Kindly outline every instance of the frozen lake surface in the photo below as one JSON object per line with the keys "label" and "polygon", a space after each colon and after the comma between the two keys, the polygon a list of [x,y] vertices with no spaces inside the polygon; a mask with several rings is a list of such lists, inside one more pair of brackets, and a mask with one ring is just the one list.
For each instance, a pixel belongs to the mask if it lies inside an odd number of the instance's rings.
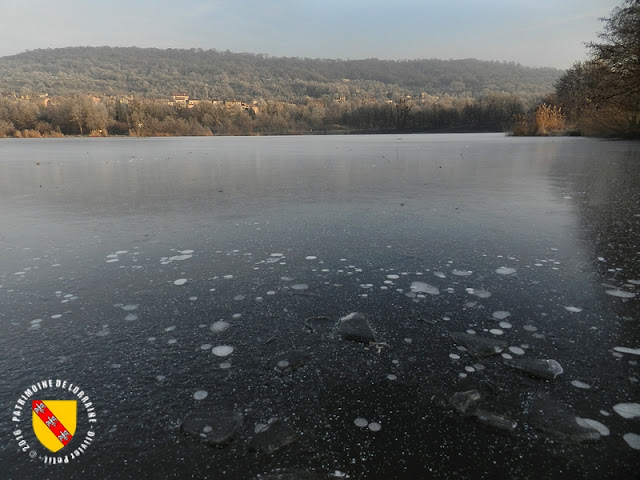
{"label": "frozen lake surface", "polygon": [[[510,138],[495,134],[314,137],[0,140],[0,388],[3,478],[209,478],[213,479],[292,478],[412,479],[417,478],[637,478],[640,461],[640,144],[577,138]],[[67,379],[85,388],[97,410],[94,441],[83,454],[66,465],[43,465],[46,449],[34,438],[28,415],[23,427],[35,458],[21,451],[13,436],[12,409],[25,388],[44,379]],[[60,455],[83,440],[77,435]],[[86,427],[79,409],[78,430]]]}

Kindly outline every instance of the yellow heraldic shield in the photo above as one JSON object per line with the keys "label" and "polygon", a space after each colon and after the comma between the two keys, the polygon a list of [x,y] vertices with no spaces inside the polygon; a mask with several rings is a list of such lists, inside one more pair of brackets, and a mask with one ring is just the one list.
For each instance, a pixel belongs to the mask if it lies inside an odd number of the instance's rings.
{"label": "yellow heraldic shield", "polygon": [[70,442],[76,430],[77,422],[77,400],[32,400],[32,423],[34,432],[41,444],[52,452],[56,452],[62,449]]}

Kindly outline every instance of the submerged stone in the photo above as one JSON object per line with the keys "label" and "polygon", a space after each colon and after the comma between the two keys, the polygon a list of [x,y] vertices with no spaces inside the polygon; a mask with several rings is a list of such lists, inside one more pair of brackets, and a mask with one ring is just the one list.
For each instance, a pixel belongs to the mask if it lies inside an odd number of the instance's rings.
{"label": "submerged stone", "polygon": [[451,336],[455,342],[465,347],[470,355],[477,357],[483,357],[496,355],[501,353],[509,345],[503,341],[478,336],[460,332],[455,332],[451,334]]}
{"label": "submerged stone", "polygon": [[199,439],[204,443],[215,446],[221,446],[229,442],[233,437],[242,421],[241,415],[230,411],[218,411],[216,412],[207,412],[195,413],[188,416],[180,426],[180,431],[185,435],[194,437]]}
{"label": "submerged stone", "polygon": [[474,416],[478,424],[490,431],[497,433],[502,433],[506,434],[513,433],[518,423],[502,416],[488,411],[479,409],[475,412]]}
{"label": "submerged stone", "polygon": [[551,380],[563,373],[563,369],[559,363],[552,359],[518,359],[516,360],[512,360],[505,362],[510,366],[524,372],[536,378]]}
{"label": "submerged stone", "polygon": [[339,335],[345,339],[365,343],[376,342],[375,336],[368,323],[362,314],[355,312],[341,318],[338,330]]}
{"label": "submerged stone", "polygon": [[449,403],[461,413],[465,413],[473,404],[481,400],[481,394],[476,390],[471,390],[463,392],[457,392],[449,399]]}
{"label": "submerged stone", "polygon": [[251,449],[270,454],[296,441],[298,437],[295,431],[290,427],[281,419],[274,418],[251,439],[249,446]]}
{"label": "submerged stone", "polygon": [[584,441],[597,440],[601,437],[597,429],[582,422],[578,423],[575,414],[569,410],[566,406],[545,395],[539,395],[533,399],[529,409],[529,415],[528,419],[531,426],[542,432],[551,438],[562,442],[573,443],[579,443]]}
{"label": "submerged stone", "polygon": [[275,357],[270,361],[270,367],[278,371],[283,374],[288,374],[306,364],[311,359],[311,355],[309,353],[302,351],[289,351],[291,352],[286,352]]}

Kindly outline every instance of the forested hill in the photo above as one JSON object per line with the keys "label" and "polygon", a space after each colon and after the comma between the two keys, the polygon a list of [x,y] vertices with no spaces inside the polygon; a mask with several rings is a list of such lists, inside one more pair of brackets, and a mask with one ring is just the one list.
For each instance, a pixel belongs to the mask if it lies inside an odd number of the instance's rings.
{"label": "forested hill", "polygon": [[514,94],[527,103],[532,102],[554,90],[554,84],[563,71],[550,68],[530,68],[518,64],[474,60],[417,60],[393,61],[372,59],[356,60],[339,60],[278,57],[197,49],[177,49],[89,47],[71,47],[58,49],[42,49],[0,58],[0,91],[40,93],[47,93],[51,96],[75,94],[81,92],[107,95],[130,94],[167,98],[175,91],[190,93],[191,97],[247,100],[258,99],[292,101],[305,97],[338,99],[376,98],[380,99],[419,94],[479,97],[490,92],[504,92]]}

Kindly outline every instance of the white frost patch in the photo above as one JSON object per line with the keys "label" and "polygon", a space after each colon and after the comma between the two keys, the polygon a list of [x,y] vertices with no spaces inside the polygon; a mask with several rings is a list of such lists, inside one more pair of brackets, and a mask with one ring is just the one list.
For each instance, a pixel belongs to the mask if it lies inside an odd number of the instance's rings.
{"label": "white frost patch", "polygon": [[432,295],[439,295],[440,293],[438,288],[426,283],[414,281],[411,285],[411,289],[413,293],[426,293]]}
{"label": "white frost patch", "polygon": [[174,325],[172,326],[167,327],[163,330],[166,332],[169,332],[175,330],[176,328],[176,326]]}
{"label": "white frost patch", "polygon": [[60,318],[63,316],[60,314],[56,314],[54,315],[53,315],[49,318],[56,319]]}
{"label": "white frost patch", "polygon": [[630,284],[631,284],[640,286],[640,280],[630,279],[626,281]]}
{"label": "white frost patch", "polygon": [[514,358],[511,355],[506,353],[502,353],[501,356],[505,359],[509,359],[507,360]]}
{"label": "white frost patch", "polygon": [[202,344],[200,347],[201,350],[208,350],[212,348],[212,345],[207,343],[208,344]]}
{"label": "white frost patch", "polygon": [[633,418],[640,417],[640,404],[636,403],[620,403],[613,407],[614,411],[624,418],[628,419]]}
{"label": "white frost patch", "polygon": [[177,342],[177,340],[175,339],[169,339],[167,343],[171,345],[176,344]]}
{"label": "white frost patch", "polygon": [[636,349],[629,348],[625,347],[614,347],[614,351],[622,353],[626,353],[634,355],[640,355],[640,348]]}
{"label": "white frost patch", "polygon": [[503,275],[510,275],[516,272],[516,269],[507,267],[501,267],[497,269],[496,268],[496,273]]}
{"label": "white frost patch", "polygon": [[120,260],[117,258],[111,258],[107,260],[106,259],[106,263],[112,263],[117,262]]}
{"label": "white frost patch", "polygon": [[133,321],[138,319],[138,315],[134,314],[129,314],[125,316],[125,320],[128,321]]}
{"label": "white frost patch", "polygon": [[532,325],[524,325],[523,328],[526,331],[531,332],[535,332],[538,330],[537,327],[536,327]]}
{"label": "white frost patch", "polygon": [[460,355],[452,353],[450,354],[449,355],[449,356],[451,359],[458,360],[460,359]]}
{"label": "white frost patch", "polygon": [[387,377],[387,379],[391,381],[395,381],[397,380],[397,376],[393,374],[388,374]]}
{"label": "white frost patch", "polygon": [[358,427],[363,428],[368,426],[368,422],[365,418],[359,417],[354,420],[354,424]]}
{"label": "white frost patch", "polygon": [[473,273],[472,271],[460,270],[455,269],[451,272],[453,275],[466,277],[471,275]]}
{"label": "white frost patch", "polygon": [[279,258],[284,256],[284,254],[280,253],[273,253],[269,255],[272,257],[274,257]]}
{"label": "white frost patch", "polygon": [[375,422],[372,422],[368,424],[368,426],[369,430],[375,432],[380,431],[382,427],[381,426],[379,423]]}
{"label": "white frost patch", "polygon": [[191,249],[187,250],[183,250],[178,253],[185,254],[193,254],[194,252],[194,250],[190,250]]}
{"label": "white frost patch", "polygon": [[570,306],[565,306],[564,309],[570,312],[577,313],[582,312],[583,309],[578,307]]}
{"label": "white frost patch", "polygon": [[210,330],[217,333],[220,332],[224,331],[228,328],[229,328],[230,324],[227,322],[221,320],[215,322],[210,326]]}
{"label": "white frost patch", "polygon": [[591,387],[590,385],[581,381],[577,380],[573,380],[569,383],[575,387],[577,388],[584,389],[590,389]]}
{"label": "white frost patch", "polygon": [[185,278],[181,278],[176,280],[173,282],[175,285],[185,285],[183,284],[187,283],[187,279]]}
{"label": "white frost patch", "polygon": [[192,256],[191,254],[182,254],[184,255],[179,255],[173,256],[168,258],[169,261],[183,261],[193,257]]}
{"label": "white frost patch", "polygon": [[203,390],[198,390],[193,394],[193,398],[198,401],[201,400],[205,399],[208,395],[208,392]]}
{"label": "white frost patch", "polygon": [[230,346],[225,345],[221,345],[219,346],[213,347],[212,352],[215,355],[220,357],[224,357],[229,355],[234,352],[234,348]]}
{"label": "white frost patch", "polygon": [[623,290],[617,289],[612,289],[610,290],[606,290],[605,293],[609,295],[621,298],[632,298],[636,297],[636,293],[628,292]]}
{"label": "white frost patch", "polygon": [[480,298],[487,298],[491,297],[492,294],[488,291],[480,289],[477,290],[472,288],[467,288],[466,291],[470,294],[476,296]]}
{"label": "white frost patch", "polygon": [[236,295],[233,299],[233,300],[238,301],[244,300],[245,299],[245,295],[239,294],[241,295]]}
{"label": "white frost patch", "polygon": [[492,313],[493,318],[497,320],[503,320],[507,318],[511,315],[510,312],[506,311],[496,311]]}
{"label": "white frost patch", "polygon": [[601,423],[591,419],[576,417],[576,423],[582,427],[586,428],[590,428],[595,430],[599,432],[603,436],[610,436],[610,431],[608,427]]}
{"label": "white frost patch", "polygon": [[625,441],[631,448],[636,450],[640,450],[640,435],[633,433],[628,433],[623,436],[623,438]]}
{"label": "white frost patch", "polygon": [[269,291],[267,291],[266,294],[269,295],[275,295],[276,293],[275,291],[271,290]]}
{"label": "white frost patch", "polygon": [[232,279],[233,277],[233,275],[229,275],[231,274],[227,275],[224,275],[223,278],[226,279]]}
{"label": "white frost patch", "polygon": [[310,287],[306,284],[294,284],[290,287],[294,290],[295,290],[299,291],[308,289]]}
{"label": "white frost patch", "polygon": [[476,371],[476,369],[474,367],[470,366],[466,366],[464,367],[466,372],[472,373]]}
{"label": "white frost patch", "polygon": [[524,355],[525,353],[525,352],[522,348],[513,346],[512,346],[508,348],[511,353],[518,355]]}
{"label": "white frost patch", "polygon": [[503,335],[504,332],[500,329],[490,329],[489,332],[495,335]]}
{"label": "white frost patch", "polygon": [[504,329],[508,329],[512,328],[512,324],[504,321],[499,323],[499,326]]}
{"label": "white frost patch", "polygon": [[434,271],[436,272],[433,272],[436,277],[441,278],[446,278],[446,275],[442,272],[438,271]]}
{"label": "white frost patch", "polygon": [[385,277],[391,280],[395,280],[400,278],[399,275],[394,274],[390,274]]}
{"label": "white frost patch", "polygon": [[134,304],[130,305],[125,305],[121,307],[123,310],[128,311],[132,311],[137,309],[138,307],[138,305],[133,305]]}
{"label": "white frost patch", "polygon": [[306,256],[305,259],[308,260],[316,260],[317,258],[316,256],[308,255],[310,256]]}
{"label": "white frost patch", "polygon": [[219,367],[222,369],[227,369],[231,368],[231,363],[229,362],[223,362],[219,364]]}

